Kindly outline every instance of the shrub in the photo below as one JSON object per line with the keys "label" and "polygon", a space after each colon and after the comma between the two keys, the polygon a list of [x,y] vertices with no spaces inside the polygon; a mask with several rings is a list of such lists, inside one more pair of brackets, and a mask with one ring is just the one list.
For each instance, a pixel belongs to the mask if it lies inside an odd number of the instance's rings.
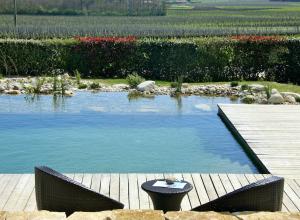
{"label": "shrub", "polygon": [[296,102],[300,103],[300,97],[297,97],[295,98]]}
{"label": "shrub", "polygon": [[94,83],[90,84],[89,88],[90,86],[90,89],[96,90],[100,88],[100,84],[96,82],[92,82]]}
{"label": "shrub", "polygon": [[248,84],[244,84],[242,85],[241,86],[241,90],[248,90],[249,89],[249,85]]}
{"label": "shrub", "polygon": [[142,77],[157,80],[166,80],[170,81],[179,76],[186,82],[225,81],[258,80],[263,71],[266,80],[274,80],[280,82],[289,82],[300,85],[300,77],[299,73],[300,65],[300,40],[295,39],[264,37],[241,37],[237,38],[213,37],[170,39],[148,38],[137,39],[133,37],[115,38],[89,38],[38,40],[0,40],[1,57],[0,62],[0,72],[6,75],[18,73],[24,76],[34,76],[47,74],[61,68],[65,72],[72,72],[76,69],[81,73],[81,77],[117,78],[124,78],[129,74],[136,72]]}
{"label": "shrub", "polygon": [[130,87],[134,88],[138,86],[138,85],[144,81],[144,78],[143,78],[136,73],[132,73],[134,74],[129,74],[126,78],[127,81]]}
{"label": "shrub", "polygon": [[0,73],[0,79],[3,79],[4,78],[3,74]]}
{"label": "shrub", "polygon": [[176,88],[178,86],[178,82],[171,82],[170,85],[171,88]]}
{"label": "shrub", "polygon": [[230,84],[231,87],[237,87],[239,84],[240,83],[236,81],[232,81]]}
{"label": "shrub", "polygon": [[78,85],[78,89],[84,89],[88,88],[88,85],[83,83],[81,83]]}

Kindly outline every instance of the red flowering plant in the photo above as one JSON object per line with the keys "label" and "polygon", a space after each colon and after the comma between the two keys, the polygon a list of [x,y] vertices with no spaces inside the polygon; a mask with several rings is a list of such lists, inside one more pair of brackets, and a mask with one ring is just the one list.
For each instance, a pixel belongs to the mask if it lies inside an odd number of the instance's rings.
{"label": "red flowering plant", "polygon": [[235,36],[231,36],[232,41],[233,40],[236,40],[242,42],[278,42],[284,40],[284,37],[280,36],[267,36],[251,35],[239,35]]}
{"label": "red flowering plant", "polygon": [[75,37],[75,39],[83,43],[117,43],[128,43],[137,41],[135,36],[128,36],[126,37]]}

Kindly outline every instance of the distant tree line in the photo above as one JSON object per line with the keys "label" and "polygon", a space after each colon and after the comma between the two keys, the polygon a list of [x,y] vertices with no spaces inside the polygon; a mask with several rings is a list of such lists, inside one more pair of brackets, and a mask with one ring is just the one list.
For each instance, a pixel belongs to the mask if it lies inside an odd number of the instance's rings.
{"label": "distant tree line", "polygon": [[[165,5],[164,0],[17,0],[17,4],[18,14],[25,14],[48,15],[121,15],[140,16],[144,16],[151,15],[156,16],[165,15]],[[0,14],[12,14],[14,11],[14,0],[0,0]]]}

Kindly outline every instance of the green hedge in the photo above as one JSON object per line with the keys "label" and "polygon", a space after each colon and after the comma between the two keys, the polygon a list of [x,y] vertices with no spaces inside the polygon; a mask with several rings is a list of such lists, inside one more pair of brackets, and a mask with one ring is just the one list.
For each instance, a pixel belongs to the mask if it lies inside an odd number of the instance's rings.
{"label": "green hedge", "polygon": [[157,39],[145,38],[132,42],[88,42],[80,42],[74,39],[60,40],[0,40],[0,70],[3,75],[39,75],[50,74],[57,69],[72,72],[77,69],[85,77],[100,77],[104,78],[125,77],[130,73],[136,72],[147,79],[162,80],[172,80],[179,75],[183,75],[185,82],[248,80],[259,80],[259,72],[265,72],[265,80],[274,80],[280,82],[288,82],[300,84],[300,39],[284,39],[277,41],[242,41],[225,38],[197,38],[175,39]]}

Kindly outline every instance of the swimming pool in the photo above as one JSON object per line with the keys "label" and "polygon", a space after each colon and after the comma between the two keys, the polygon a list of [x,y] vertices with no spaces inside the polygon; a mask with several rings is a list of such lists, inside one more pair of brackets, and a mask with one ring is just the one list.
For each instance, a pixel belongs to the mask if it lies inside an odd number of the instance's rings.
{"label": "swimming pool", "polygon": [[240,173],[257,173],[258,171],[254,165],[217,115],[217,103],[228,103],[237,102],[223,97],[208,97],[190,96],[178,98],[172,98],[168,96],[157,96],[153,98],[128,99],[127,93],[101,93],[79,92],[72,98],[55,98],[48,96],[30,97],[0,95],[0,173],[18,173],[33,172],[33,167],[37,165],[47,165],[63,172],[136,172],[150,173],[163,172]]}

